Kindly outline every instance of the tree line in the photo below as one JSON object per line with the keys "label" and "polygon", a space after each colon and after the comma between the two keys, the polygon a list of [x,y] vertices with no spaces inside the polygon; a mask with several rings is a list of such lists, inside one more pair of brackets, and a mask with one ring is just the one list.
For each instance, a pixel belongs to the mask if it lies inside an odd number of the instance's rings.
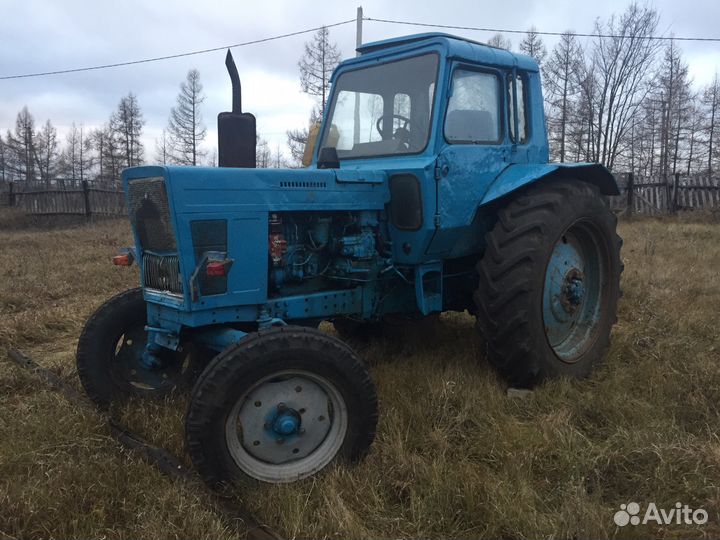
{"label": "tree line", "polygon": [[519,45],[520,51],[533,57],[540,64],[544,90],[546,120],[552,160],[558,161],[584,161],[601,163],[614,171],[631,171],[647,177],[697,173],[715,175],[720,165],[718,146],[718,121],[720,117],[720,82],[716,71],[712,81],[703,88],[695,88],[681,50],[672,36],[665,40],[651,39],[657,34],[660,18],[657,10],[633,3],[623,13],[595,23],[594,37],[583,47],[573,32],[564,32],[549,54],[535,29],[530,29]]}
{"label": "tree line", "polygon": [[[117,184],[123,168],[144,164],[146,160],[146,150],[142,141],[143,128],[146,123],[136,95],[131,92],[120,99],[117,107],[103,126],[90,129],[73,123],[67,133],[64,141],[58,140],[57,130],[49,119],[38,128],[34,117],[26,106],[17,114],[14,129],[8,130],[4,137],[0,133],[0,182],[13,182],[49,186],[69,181]],[[156,141],[155,163],[184,165],[215,164],[215,155],[211,156],[209,162],[204,161],[207,156],[201,145],[207,134],[202,118],[201,106],[205,98],[198,70],[191,69],[181,84],[175,107],[171,107],[167,127]]]}

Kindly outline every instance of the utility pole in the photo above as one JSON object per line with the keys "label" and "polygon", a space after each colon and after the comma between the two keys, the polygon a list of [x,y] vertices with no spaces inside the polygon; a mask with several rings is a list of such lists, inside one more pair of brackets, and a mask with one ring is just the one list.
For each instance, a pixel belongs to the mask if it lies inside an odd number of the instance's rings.
{"label": "utility pole", "polygon": [[[362,6],[357,7],[356,22],[356,48],[359,48],[362,44],[362,30],[363,14],[363,10]],[[359,52],[356,52],[356,56],[359,56]]]}
{"label": "utility pole", "polygon": [[[354,127],[353,140],[355,144],[359,143],[360,133],[360,123],[359,119],[360,107],[359,95],[356,91],[355,95],[354,110]],[[357,50],[362,44],[362,33],[363,11],[362,5],[357,8],[356,19],[356,56],[361,55]]]}

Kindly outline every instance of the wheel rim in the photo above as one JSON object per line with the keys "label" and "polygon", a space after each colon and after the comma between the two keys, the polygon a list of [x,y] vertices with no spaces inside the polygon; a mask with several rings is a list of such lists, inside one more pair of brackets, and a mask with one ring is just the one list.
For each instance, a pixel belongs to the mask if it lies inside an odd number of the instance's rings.
{"label": "wheel rim", "polygon": [[322,376],[303,370],[286,370],[264,377],[238,398],[226,420],[226,439],[229,452],[238,467],[246,474],[261,481],[277,483],[290,482],[312,475],[330,463],[342,446],[348,426],[348,413],[344,399],[334,384]]}
{"label": "wheel rim", "polygon": [[141,392],[148,392],[161,391],[175,386],[182,375],[189,367],[189,355],[182,356],[164,348],[159,350],[157,355],[151,358],[146,354],[147,334],[144,328],[144,324],[138,324],[129,328],[117,339],[114,351],[114,358],[112,364],[112,375],[117,382],[128,385]]}
{"label": "wheel rim", "polygon": [[575,363],[596,339],[601,321],[604,288],[607,282],[607,252],[599,232],[588,222],[577,222],[567,229],[554,246],[546,268],[543,296],[543,315],[546,338],[556,355],[564,362]]}

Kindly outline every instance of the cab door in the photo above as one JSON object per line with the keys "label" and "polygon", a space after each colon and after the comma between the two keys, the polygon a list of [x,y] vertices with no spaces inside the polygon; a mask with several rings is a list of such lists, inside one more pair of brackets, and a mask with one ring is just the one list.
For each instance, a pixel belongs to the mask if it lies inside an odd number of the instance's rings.
{"label": "cab door", "polygon": [[[515,132],[525,133],[524,101],[522,87],[518,88],[515,70],[503,70],[458,64],[453,68],[441,134],[445,143],[439,153],[435,173],[437,193],[436,232],[427,254],[445,257],[457,257],[476,252],[483,244],[484,229],[482,223],[473,223],[478,205],[492,182],[509,164],[524,161],[527,153],[518,151],[518,145],[526,142],[522,136],[516,141]],[[519,109],[521,114],[514,113]]]}

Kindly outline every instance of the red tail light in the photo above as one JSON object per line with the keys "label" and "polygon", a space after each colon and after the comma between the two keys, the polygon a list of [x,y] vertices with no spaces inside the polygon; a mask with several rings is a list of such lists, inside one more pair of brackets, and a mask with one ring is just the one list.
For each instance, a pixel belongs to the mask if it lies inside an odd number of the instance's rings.
{"label": "red tail light", "polygon": [[117,255],[112,258],[113,264],[117,266],[131,266],[133,263],[133,256],[129,253],[125,253],[123,254]]}
{"label": "red tail light", "polygon": [[208,277],[222,277],[226,276],[226,263],[222,261],[212,261],[207,263],[206,269],[206,273]]}

